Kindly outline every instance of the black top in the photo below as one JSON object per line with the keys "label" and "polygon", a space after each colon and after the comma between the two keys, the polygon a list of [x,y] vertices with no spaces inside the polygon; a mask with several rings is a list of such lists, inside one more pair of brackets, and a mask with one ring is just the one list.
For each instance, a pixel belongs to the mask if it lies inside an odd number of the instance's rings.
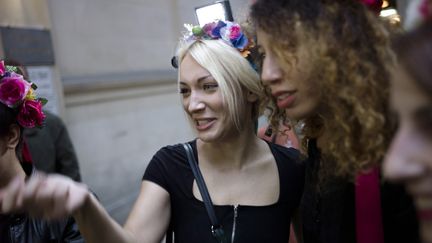
{"label": "black top", "polygon": [[11,222],[10,217],[6,215],[0,214],[0,242],[9,242],[10,240],[9,230]]}
{"label": "black top", "polygon": [[[234,236],[234,243],[287,243],[289,238],[290,220],[295,210],[298,206],[302,194],[304,181],[304,168],[300,162],[298,150],[286,148],[278,145],[269,144],[278,167],[280,183],[280,192],[278,201],[274,204],[266,206],[257,206],[239,205],[236,209],[233,205],[214,206],[215,212],[227,235],[230,239]],[[192,243],[215,242],[210,229],[210,221],[203,203],[194,197],[192,190],[194,176],[188,164],[185,150],[181,144],[161,148],[154,156],[148,166],[142,180],[151,181],[161,186],[170,194],[171,206],[171,226],[174,232],[175,243]],[[196,141],[191,141],[191,145],[197,159]],[[233,235],[234,217],[234,211],[236,211],[235,224],[235,232]]]}
{"label": "black top", "polygon": [[[356,243],[355,216],[355,188],[354,184],[342,179],[334,179],[321,186],[318,191],[318,186],[317,172],[319,168],[320,158],[319,150],[317,149],[315,141],[309,143],[308,158],[305,163],[306,167],[306,179],[303,198],[300,205],[303,224],[303,234],[305,243]],[[384,231],[384,239],[386,243],[393,243],[404,242],[415,243],[419,242],[418,225],[414,206],[412,200],[405,192],[403,186],[383,182],[381,185],[381,193],[382,215]]]}

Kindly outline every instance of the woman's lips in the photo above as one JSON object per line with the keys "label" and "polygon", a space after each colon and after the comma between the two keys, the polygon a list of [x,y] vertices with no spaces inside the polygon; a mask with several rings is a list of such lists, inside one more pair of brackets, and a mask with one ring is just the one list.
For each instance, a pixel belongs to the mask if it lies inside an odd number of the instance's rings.
{"label": "woman's lips", "polygon": [[277,103],[277,106],[282,109],[290,108],[294,103],[296,98],[295,95],[295,91],[293,92],[289,92],[279,93],[275,95],[274,95],[276,99]]}
{"label": "woman's lips", "polygon": [[196,127],[198,131],[204,131],[208,129],[215,123],[216,119],[212,118],[207,118],[209,119],[196,119]]}

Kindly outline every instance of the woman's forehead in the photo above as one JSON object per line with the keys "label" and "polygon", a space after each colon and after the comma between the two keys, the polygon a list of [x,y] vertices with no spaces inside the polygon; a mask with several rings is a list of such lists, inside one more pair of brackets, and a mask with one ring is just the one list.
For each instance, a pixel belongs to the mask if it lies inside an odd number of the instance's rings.
{"label": "woman's forehead", "polygon": [[183,59],[180,65],[179,72],[180,81],[196,81],[201,78],[209,76],[211,76],[210,72],[199,64],[191,55],[187,54]]}

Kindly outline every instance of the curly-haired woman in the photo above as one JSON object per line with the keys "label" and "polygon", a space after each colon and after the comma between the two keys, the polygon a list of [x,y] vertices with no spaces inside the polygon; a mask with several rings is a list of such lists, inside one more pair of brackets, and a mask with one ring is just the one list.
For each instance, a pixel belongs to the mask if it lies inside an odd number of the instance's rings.
{"label": "curly-haired woman", "polygon": [[304,137],[302,143],[308,153],[306,164],[306,183],[301,205],[302,235],[305,242],[327,242],[332,243],[345,242],[418,242],[418,227],[412,200],[405,194],[403,187],[391,184],[380,180],[379,167],[394,131],[387,105],[389,91],[390,67],[394,59],[389,43],[389,35],[384,25],[380,23],[376,16],[357,0],[258,0],[252,6],[251,17],[257,31],[258,43],[263,53],[262,80],[267,89],[272,112],[269,119],[276,128],[281,119],[302,123]]}

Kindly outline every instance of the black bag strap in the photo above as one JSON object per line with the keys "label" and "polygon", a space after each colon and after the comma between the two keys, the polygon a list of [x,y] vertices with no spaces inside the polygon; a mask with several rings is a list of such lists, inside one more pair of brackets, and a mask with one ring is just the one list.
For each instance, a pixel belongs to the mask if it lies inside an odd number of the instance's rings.
{"label": "black bag strap", "polygon": [[198,187],[207,211],[211,224],[211,230],[212,234],[216,239],[220,243],[227,243],[226,237],[222,227],[217,219],[209,193],[202,175],[195,159],[191,145],[188,143],[184,143],[183,146],[186,151],[188,161],[194,175]]}

